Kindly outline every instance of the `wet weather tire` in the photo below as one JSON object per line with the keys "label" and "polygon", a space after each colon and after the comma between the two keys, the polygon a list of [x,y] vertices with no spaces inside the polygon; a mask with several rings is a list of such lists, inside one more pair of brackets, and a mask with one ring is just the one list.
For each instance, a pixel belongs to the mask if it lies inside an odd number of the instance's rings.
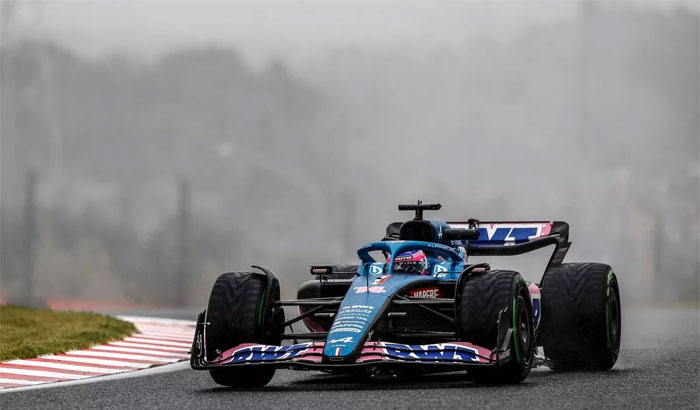
{"label": "wet weather tire", "polygon": [[[467,371],[475,382],[484,383],[509,384],[522,382],[528,375],[532,365],[534,349],[534,326],[529,292],[526,283],[518,272],[496,270],[472,276],[458,282],[461,286],[461,292],[457,304],[457,331],[460,339],[488,349],[493,349],[502,342],[508,329],[513,328],[512,334],[508,341],[510,359],[498,366],[477,368]],[[499,313],[504,310],[502,318],[501,334],[499,335],[498,323]]]}
{"label": "wet weather tire", "polygon": [[615,274],[610,266],[597,263],[571,263],[558,266],[547,271],[542,282],[542,334],[540,339],[545,354],[551,362],[555,370],[606,370],[612,368],[616,361],[619,353],[621,332],[621,314],[619,288]]}
{"label": "wet weather tire", "polygon": [[[267,278],[261,274],[248,272],[223,273],[216,281],[213,287],[206,312],[206,327],[205,334],[207,358],[210,361],[215,360],[221,353],[230,348],[246,342],[279,345],[279,334],[275,335],[271,330],[275,314],[272,308],[266,311],[266,299],[279,300],[280,291],[278,281],[274,281],[270,293],[267,288]],[[251,367],[247,368],[226,368],[209,371],[216,384],[233,387],[258,387],[266,385],[274,375],[276,369],[265,367]]]}

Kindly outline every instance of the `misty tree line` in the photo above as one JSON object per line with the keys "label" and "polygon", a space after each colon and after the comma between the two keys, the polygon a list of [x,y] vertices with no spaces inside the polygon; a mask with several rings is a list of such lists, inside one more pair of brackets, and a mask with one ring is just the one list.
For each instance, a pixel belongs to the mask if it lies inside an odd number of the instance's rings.
{"label": "misty tree line", "polygon": [[384,226],[394,218],[397,201],[440,200],[451,217],[491,219],[566,219],[572,224],[572,257],[609,261],[632,289],[639,277],[641,297],[698,300],[698,256],[698,169],[698,15],[681,10],[665,13],[633,9],[622,12],[584,10],[577,20],[532,27],[509,45],[472,40],[461,50],[437,50],[434,54],[400,50],[341,50],[297,73],[279,60],[256,72],[231,48],[200,48],[173,52],[150,64],[119,56],[90,61],[48,41],[21,41],[2,51],[2,242],[2,295],[8,298],[21,294],[24,248],[25,179],[28,172],[37,173],[37,237],[34,262],[39,297],[125,300],[158,304],[173,303],[178,258],[176,188],[179,181],[188,180],[192,188],[188,305],[200,305],[218,273],[259,262],[279,271],[289,292],[306,277],[305,266],[312,262],[351,262],[356,245],[382,237]]}
{"label": "misty tree line", "polygon": [[[262,246],[247,238],[248,233],[236,230],[236,221],[260,219],[263,228],[276,221],[287,226],[300,222],[285,212],[286,201],[306,202],[306,191],[328,175],[307,172],[337,164],[332,147],[324,147],[315,124],[324,104],[318,93],[291,76],[281,63],[273,63],[262,73],[251,73],[234,51],[219,49],[194,50],[170,54],[151,67],[137,66],[117,57],[108,61],[85,62],[68,51],[48,42],[27,42],[3,53],[3,118],[12,117],[12,122],[3,126],[3,162],[3,284],[9,295],[21,281],[23,244],[22,228],[24,175],[31,170],[39,175],[39,208],[37,225],[41,233],[36,250],[35,271],[42,289],[38,293],[48,296],[109,298],[161,303],[171,302],[176,260],[174,200],[176,183],[181,179],[193,182],[195,201],[217,218],[195,216],[191,222],[193,251],[192,268],[220,272],[224,263]],[[297,160],[313,165],[310,170],[295,171]],[[61,138],[59,148],[51,138]],[[333,196],[335,192],[325,191],[323,196]]]}

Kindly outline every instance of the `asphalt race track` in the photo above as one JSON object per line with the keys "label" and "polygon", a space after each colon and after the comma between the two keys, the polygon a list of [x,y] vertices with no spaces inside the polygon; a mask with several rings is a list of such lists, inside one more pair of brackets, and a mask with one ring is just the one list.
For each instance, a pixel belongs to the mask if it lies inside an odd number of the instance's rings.
{"label": "asphalt race track", "polygon": [[626,311],[623,318],[623,349],[617,364],[612,371],[593,373],[559,373],[546,369],[535,369],[523,384],[512,386],[481,386],[466,382],[460,373],[433,375],[404,381],[369,381],[365,379],[311,372],[278,371],[271,384],[264,388],[249,390],[234,390],[216,386],[206,372],[196,372],[179,364],[180,370],[123,379],[0,394],[0,409],[48,408],[53,409],[97,408],[172,408],[207,409],[219,408],[238,409],[348,409],[423,408],[440,409],[463,408],[555,409],[564,408],[649,408],[700,409],[700,343],[699,328],[700,312],[696,310],[661,310],[639,309]]}

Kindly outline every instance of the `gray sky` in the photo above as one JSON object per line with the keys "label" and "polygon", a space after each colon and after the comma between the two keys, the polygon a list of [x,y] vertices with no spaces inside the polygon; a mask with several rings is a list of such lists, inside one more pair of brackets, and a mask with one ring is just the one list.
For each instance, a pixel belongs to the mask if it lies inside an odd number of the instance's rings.
{"label": "gray sky", "polygon": [[[19,0],[14,19],[13,34],[48,36],[88,57],[97,57],[117,53],[124,53],[146,59],[150,59],[170,50],[184,46],[208,44],[232,45],[242,52],[249,62],[257,66],[279,56],[293,64],[305,62],[330,49],[341,47],[384,47],[398,45],[428,49],[459,46],[473,37],[488,37],[498,41],[506,41],[521,29],[536,22],[565,19],[577,12],[580,2],[576,0],[517,0],[444,2],[428,1],[308,1],[242,2],[170,0],[164,1],[103,0],[83,1],[49,1]],[[631,0],[635,4],[671,9],[679,5],[698,10],[698,0]]]}

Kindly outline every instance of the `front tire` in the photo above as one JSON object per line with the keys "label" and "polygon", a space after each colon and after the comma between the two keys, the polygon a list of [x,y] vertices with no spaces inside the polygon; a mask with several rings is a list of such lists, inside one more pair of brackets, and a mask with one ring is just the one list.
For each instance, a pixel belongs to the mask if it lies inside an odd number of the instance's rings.
{"label": "front tire", "polygon": [[596,263],[571,263],[560,265],[546,272],[542,282],[542,335],[541,340],[545,354],[551,361],[555,370],[607,370],[613,367],[619,354],[621,334],[621,308],[618,282],[612,268],[608,265]]}
{"label": "front tire", "polygon": [[509,339],[510,357],[506,363],[496,366],[477,368],[469,371],[470,377],[480,383],[512,384],[521,382],[528,376],[532,365],[534,349],[534,326],[530,298],[526,283],[518,272],[497,270],[468,277],[462,284],[461,294],[458,306],[457,325],[459,338],[485,348],[494,349],[502,341],[503,335],[498,335],[498,321],[500,312],[506,310],[501,318],[505,321],[501,329],[503,333],[510,327],[514,331]]}
{"label": "front tire", "polygon": [[[224,351],[243,343],[258,343],[276,345],[280,344],[280,335],[273,332],[273,321],[279,319],[273,308],[265,311],[267,297],[276,302],[280,297],[279,283],[275,279],[272,289],[268,290],[266,276],[251,272],[222,273],[213,286],[206,312],[205,323],[207,323],[205,330],[207,360],[213,361]],[[246,368],[226,368],[210,370],[211,376],[217,384],[232,387],[260,387],[269,383],[275,373],[275,369],[267,367],[248,367]]]}

